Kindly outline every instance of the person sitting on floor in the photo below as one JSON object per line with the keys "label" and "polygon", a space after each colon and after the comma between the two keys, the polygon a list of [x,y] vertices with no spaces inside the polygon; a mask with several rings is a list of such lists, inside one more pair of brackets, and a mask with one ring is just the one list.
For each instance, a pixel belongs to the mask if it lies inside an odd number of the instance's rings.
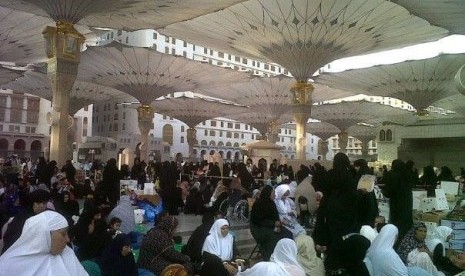
{"label": "person sitting on floor", "polygon": [[193,268],[189,257],[180,253],[175,250],[172,238],[175,231],[178,225],[178,220],[172,216],[164,216],[157,222],[156,226],[147,232],[142,241],[138,263],[139,267],[150,271],[160,276],[165,268],[172,264],[182,264],[189,273],[193,273]]}
{"label": "person sitting on floor", "polygon": [[306,234],[306,230],[298,223],[296,216],[295,209],[295,205],[293,201],[288,198],[290,193],[289,185],[285,184],[282,184],[277,187],[275,191],[276,195],[275,202],[279,215],[281,223],[283,224],[285,228],[292,232],[294,238],[301,234]]}
{"label": "person sitting on floor", "polygon": [[303,268],[300,264],[297,259],[297,252],[298,252],[296,244],[293,240],[285,238],[280,240],[277,244],[271,257],[269,262],[260,262],[256,264],[251,268],[237,274],[237,276],[302,276],[306,276],[305,272]]}
{"label": "person sitting on floor", "polygon": [[190,257],[191,260],[195,267],[200,267],[202,259],[202,248],[206,238],[209,234],[209,232],[214,222],[214,218],[213,214],[209,213],[205,213],[202,218],[202,224],[196,228],[190,237],[187,243],[183,248],[181,252],[182,253]]}
{"label": "person sitting on floor", "polygon": [[230,262],[234,260],[237,255],[237,251],[234,243],[234,239],[229,230],[229,222],[225,219],[219,219],[214,222],[204,243],[202,249],[202,253],[204,261],[200,275],[216,276],[233,275],[238,271],[236,269]]}

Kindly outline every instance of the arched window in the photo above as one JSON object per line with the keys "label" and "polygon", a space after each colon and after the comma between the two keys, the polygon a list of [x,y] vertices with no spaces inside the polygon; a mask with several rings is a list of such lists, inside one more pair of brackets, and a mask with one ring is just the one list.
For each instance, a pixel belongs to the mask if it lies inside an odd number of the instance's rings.
{"label": "arched window", "polygon": [[231,151],[228,151],[226,155],[226,159],[231,159],[231,153],[232,155]]}
{"label": "arched window", "polygon": [[86,117],[84,117],[83,122],[84,125],[88,124],[88,118]]}
{"label": "arched window", "polygon": [[239,143],[237,141],[235,144],[234,142],[234,147],[239,147]]}
{"label": "arched window", "polygon": [[203,146],[209,145],[208,144],[206,140],[202,140],[201,143],[202,147]]}
{"label": "arched window", "polygon": [[7,150],[8,148],[8,144],[9,144],[7,139],[0,139],[0,150]]}
{"label": "arched window", "polygon": [[219,143],[218,141],[218,146],[222,146],[220,147],[224,146],[224,144],[221,140]]}
{"label": "arched window", "polygon": [[385,141],[386,139],[386,134],[384,130],[381,130],[379,133],[379,141]]}
{"label": "arched window", "polygon": [[215,154],[215,150],[211,150],[210,152],[210,156],[211,155]]}
{"label": "arched window", "polygon": [[389,128],[386,132],[386,141],[392,141],[393,136],[392,138],[392,132]]}
{"label": "arched window", "polygon": [[31,144],[31,151],[41,151],[42,149],[42,145],[41,141],[37,140],[34,140]]}
{"label": "arched window", "polygon": [[215,141],[211,140],[213,141],[210,141],[209,145],[212,146],[216,146],[216,145]]}
{"label": "arched window", "polygon": [[165,124],[163,127],[162,132],[163,142],[165,142],[172,146],[173,144],[173,128],[171,124]]}
{"label": "arched window", "polygon": [[19,139],[15,141],[14,146],[14,150],[20,150],[24,151],[26,148],[26,144],[24,140],[20,139]]}
{"label": "arched window", "polygon": [[233,146],[232,145],[231,142],[226,142],[226,146],[229,147]]}
{"label": "arched window", "polygon": [[224,154],[224,152],[223,151],[219,151],[220,156],[223,158]]}
{"label": "arched window", "polygon": [[290,145],[288,148],[288,151],[292,151],[292,147]]}

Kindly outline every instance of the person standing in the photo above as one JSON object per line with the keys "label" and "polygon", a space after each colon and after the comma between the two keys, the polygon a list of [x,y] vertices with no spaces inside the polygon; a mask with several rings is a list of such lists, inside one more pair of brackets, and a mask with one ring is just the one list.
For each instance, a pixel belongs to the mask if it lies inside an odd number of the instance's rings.
{"label": "person standing", "polygon": [[398,229],[399,233],[399,241],[406,234],[413,225],[412,210],[413,199],[412,192],[412,186],[408,180],[408,176],[405,170],[405,165],[401,160],[397,159],[392,162],[391,169],[386,175],[384,193],[390,200],[390,223],[395,225]]}

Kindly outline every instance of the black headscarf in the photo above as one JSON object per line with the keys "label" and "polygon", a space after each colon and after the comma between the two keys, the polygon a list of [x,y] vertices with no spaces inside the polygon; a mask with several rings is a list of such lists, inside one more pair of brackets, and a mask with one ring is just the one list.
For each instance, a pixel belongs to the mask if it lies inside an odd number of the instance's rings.
{"label": "black headscarf", "polygon": [[27,208],[22,212],[16,215],[13,219],[9,224],[5,233],[3,237],[4,246],[2,250],[2,254],[21,236],[23,227],[27,219],[35,215],[33,208],[33,203],[42,203],[50,201],[50,194],[46,191],[40,189],[32,192],[28,195],[25,203]]}
{"label": "black headscarf", "polygon": [[364,263],[364,259],[368,249],[371,243],[367,238],[359,234],[355,234],[348,237],[343,243],[342,253],[344,258],[346,262],[345,266],[349,273],[349,275],[368,276],[370,275]]}
{"label": "black headscarf", "polygon": [[251,212],[251,222],[258,226],[270,227],[274,227],[274,222],[279,220],[279,215],[275,203],[271,200],[270,196],[273,191],[273,187],[267,184],[262,190],[259,197],[253,205]]}
{"label": "black headscarf", "polygon": [[122,256],[122,247],[131,245],[131,240],[129,236],[125,234],[120,234],[115,237],[107,248],[103,251],[101,256],[98,261],[100,265],[102,271],[102,275],[111,275],[138,276],[138,269],[135,262],[133,254],[130,254],[126,256]]}

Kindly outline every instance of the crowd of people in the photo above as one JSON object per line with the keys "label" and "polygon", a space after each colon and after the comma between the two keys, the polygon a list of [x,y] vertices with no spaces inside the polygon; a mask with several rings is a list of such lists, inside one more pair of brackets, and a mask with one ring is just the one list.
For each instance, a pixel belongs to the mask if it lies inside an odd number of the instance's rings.
{"label": "crowd of people", "polygon": [[[95,182],[89,176],[81,182],[76,179],[76,169],[70,160],[60,170],[55,162],[40,158],[35,162],[12,157],[3,167],[16,166],[21,170],[5,170],[0,179],[0,214],[1,242],[0,271],[41,271],[41,275],[85,275],[96,269],[102,275],[161,275],[168,269],[183,271],[189,275],[223,276],[234,275],[381,275],[452,275],[465,269],[465,255],[447,248],[446,244],[453,230],[442,225],[430,234],[423,223],[414,223],[412,215],[412,189],[419,184],[433,192],[439,181],[456,181],[450,169],[443,167],[438,175],[431,166],[425,167],[420,178],[412,162],[393,161],[390,169],[376,175],[385,196],[390,198],[390,217],[388,222],[380,215],[374,191],[359,187],[360,178],[375,173],[362,158],[351,164],[346,154],[339,153],[334,156],[332,168],[327,171],[319,162],[311,166],[301,165],[298,171],[275,160],[268,166],[265,162],[225,163],[223,167],[205,161],[197,163],[155,162],[146,163],[136,158],[132,167],[124,166],[119,170],[114,159],[108,160],[104,166],[96,162],[95,169],[102,168],[102,180]],[[133,207],[127,195],[120,196],[119,182],[123,179],[134,179],[142,186],[149,180],[153,182],[162,199],[164,212],[157,217],[153,227],[146,233],[139,233],[136,229]],[[249,203],[250,231],[258,246],[262,260],[252,266],[240,256],[230,223],[233,207],[244,198]],[[201,225],[196,228],[183,248],[179,250],[176,245],[182,243],[174,234],[178,225],[177,215],[181,212],[203,216]],[[137,261],[132,253],[132,247],[140,248]],[[464,175],[458,181],[465,182]]]}

